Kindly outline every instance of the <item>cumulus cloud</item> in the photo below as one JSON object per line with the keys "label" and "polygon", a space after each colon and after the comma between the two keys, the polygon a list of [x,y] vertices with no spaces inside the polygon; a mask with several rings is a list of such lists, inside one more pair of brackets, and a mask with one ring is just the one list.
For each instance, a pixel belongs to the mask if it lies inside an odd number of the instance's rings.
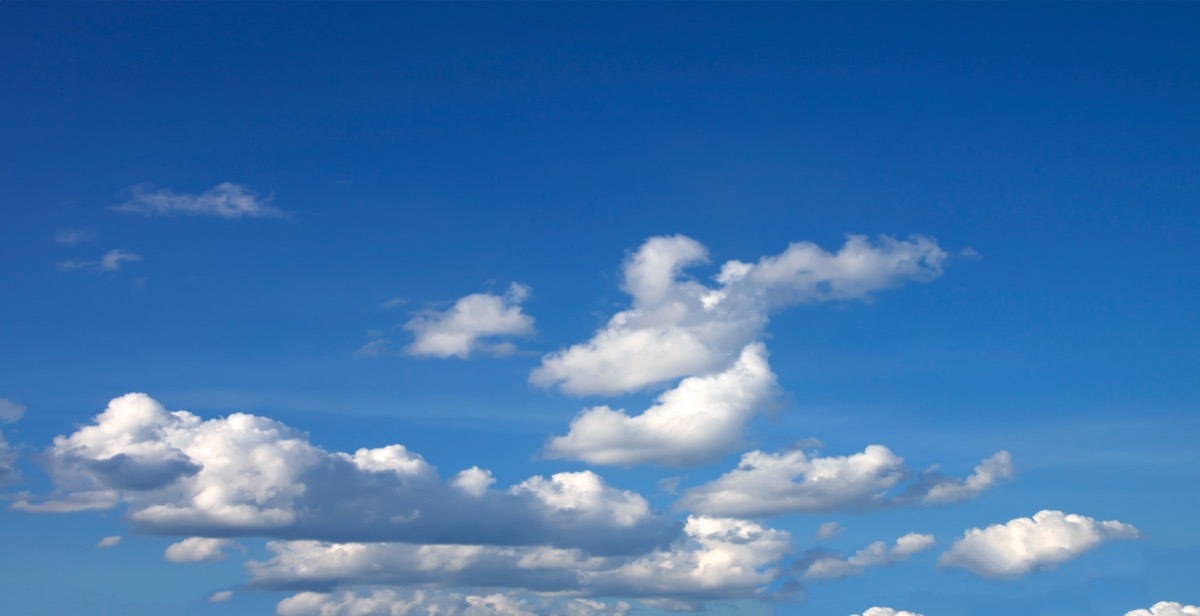
{"label": "cumulus cloud", "polygon": [[970,529],[942,555],[939,562],[945,566],[961,567],[981,576],[1005,579],[1015,579],[1036,570],[1050,568],[1076,557],[1106,541],[1139,538],[1139,532],[1134,526],[1113,520],[1099,521],[1089,517],[1056,511],[1042,510],[1030,518],[1016,518],[1004,524],[993,525],[983,529]]}
{"label": "cumulus cloud", "polygon": [[867,568],[889,565],[906,560],[912,555],[933,547],[935,540],[933,535],[910,533],[901,537],[890,547],[883,541],[874,542],[859,550],[852,556],[845,558],[840,555],[822,554],[811,560],[804,571],[803,576],[808,579],[818,578],[835,579],[859,574]]}
{"label": "cumulus cloud", "polygon": [[17,404],[9,399],[4,398],[0,398],[0,423],[11,423],[20,419],[27,410],[25,406]]}
{"label": "cumulus cloud", "polygon": [[1157,603],[1148,609],[1139,609],[1127,612],[1125,616],[1200,616],[1200,607],[1185,605],[1175,602],[1164,602]]}
{"label": "cumulus cloud", "polygon": [[233,595],[233,591],[226,590],[224,591],[219,591],[214,593],[207,598],[207,602],[212,603],[223,603],[229,601]]}
{"label": "cumulus cloud", "polygon": [[904,241],[884,236],[874,243],[862,236],[850,236],[838,252],[832,254],[811,243],[792,243],[785,251],[752,264],[734,260],[722,265],[712,287],[682,276],[687,267],[707,262],[707,248],[691,238],[679,235],[650,238],[623,262],[623,290],[632,297],[632,307],[616,314],[590,340],[547,355],[529,377],[534,384],[576,394],[614,394],[632,391],[676,378],[722,371],[736,360],[739,352],[761,335],[772,311],[800,303],[861,299],[877,290],[897,286],[909,280],[928,281],[940,275],[946,255],[932,239],[916,236]]}
{"label": "cumulus cloud", "polygon": [[786,450],[775,454],[754,450],[743,455],[738,467],[711,482],[685,491],[678,504],[682,508],[701,513],[716,515],[758,517],[794,513],[818,513],[845,510],[861,510],[925,500],[924,495],[939,486],[965,484],[967,480],[939,477],[914,483],[902,495],[892,496],[891,491],[913,476],[902,459],[883,445],[869,445],[863,452],[845,456],[822,457],[799,450]]}
{"label": "cumulus cloud", "polygon": [[414,340],[405,351],[412,355],[446,358],[451,357],[466,358],[474,352],[483,351],[501,355],[510,353],[515,349],[511,343],[488,343],[483,340],[500,336],[526,336],[534,333],[534,319],[523,312],[520,305],[528,296],[529,288],[513,282],[504,295],[482,293],[465,296],[445,311],[427,311],[407,322],[403,327],[414,334]]}
{"label": "cumulus cloud", "polygon": [[522,597],[509,593],[496,593],[485,595],[477,595],[419,590],[403,593],[392,590],[376,590],[366,594],[350,592],[332,594],[303,592],[283,600],[277,605],[277,615],[285,616],[409,616],[437,614],[447,616],[531,616],[545,614],[557,616],[623,616],[629,612],[631,606],[623,601],[612,604],[586,599],[557,599],[541,597]]}
{"label": "cumulus cloud", "polygon": [[538,592],[566,592],[585,597],[615,596],[672,599],[686,602],[755,597],[782,575],[778,563],[791,549],[791,535],[743,520],[693,516],[686,522],[684,537],[670,547],[639,556],[592,556],[580,550],[545,547],[518,547],[373,543],[338,544],[312,541],[270,542],[267,549],[274,555],[269,561],[248,563],[254,588],[330,591],[345,586],[403,586],[432,584],[444,587],[506,587]]}
{"label": "cumulus cloud", "polygon": [[225,181],[201,194],[179,194],[167,189],[154,190],[149,185],[137,185],[130,188],[130,199],[112,208],[118,211],[141,214],[147,216],[159,216],[180,214],[214,216],[229,219],[248,218],[286,218],[289,214],[269,205],[270,198],[259,197],[245,186]]}
{"label": "cumulus cloud", "polygon": [[305,434],[268,418],[239,413],[206,421],[186,411],[169,412],[146,394],[130,394],[114,399],[103,413],[71,435],[58,436],[43,458],[61,492],[43,502],[21,500],[13,508],[34,511],[109,508],[123,502],[129,506],[126,516],[138,531],[156,534],[220,538],[252,535],[285,539],[556,546],[585,548],[601,553],[646,551],[678,536],[678,525],[651,511],[645,498],[607,485],[601,477],[589,471],[532,477],[505,490],[481,489],[483,471],[469,471],[451,483],[443,483],[432,465],[400,444],[348,453],[329,452],[311,444]]}
{"label": "cumulus cloud", "polygon": [[[872,607],[863,612],[861,616],[923,616],[922,614],[906,611],[900,611],[887,607]],[[856,613],[854,616],[859,616]]]}
{"label": "cumulus cloud", "polygon": [[629,465],[647,463],[680,466],[710,462],[743,445],[742,430],[745,423],[774,398],[776,380],[767,363],[765,346],[755,342],[744,349],[735,364],[723,372],[706,376],[685,378],[677,387],[662,394],[651,408],[633,418],[622,411],[603,406],[587,409],[573,420],[567,435],[552,438],[546,446],[547,457],[583,460],[591,464]]}
{"label": "cumulus cloud", "polygon": [[976,466],[973,474],[963,480],[959,480],[927,474],[924,482],[927,486],[921,498],[925,503],[938,504],[956,503],[971,499],[1000,482],[1011,479],[1014,475],[1011,454],[1006,451],[1000,451]]}
{"label": "cumulus cloud", "polygon": [[120,270],[125,263],[138,262],[143,258],[139,255],[123,249],[114,249],[108,251],[101,256],[99,260],[92,261],[72,260],[63,261],[58,264],[58,268],[62,270],[87,270],[95,272],[115,272]]}
{"label": "cumulus cloud", "polygon": [[224,549],[237,544],[227,539],[220,539],[201,537],[190,537],[167,547],[164,553],[164,558],[169,561],[179,563],[211,562],[221,560],[227,557]]}
{"label": "cumulus cloud", "polygon": [[103,548],[108,548],[117,546],[121,542],[122,538],[121,536],[108,536],[104,537],[96,543],[96,547]]}

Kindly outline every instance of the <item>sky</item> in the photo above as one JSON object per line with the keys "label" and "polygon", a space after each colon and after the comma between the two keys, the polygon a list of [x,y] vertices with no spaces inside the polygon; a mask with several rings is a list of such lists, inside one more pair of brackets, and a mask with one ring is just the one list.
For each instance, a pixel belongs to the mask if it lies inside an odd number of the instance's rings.
{"label": "sky", "polygon": [[1200,614],[1200,269],[1200,51],[1197,4],[51,4],[0,2],[0,432],[0,587],[6,612],[26,614],[462,614],[670,614],[1171,616]]}

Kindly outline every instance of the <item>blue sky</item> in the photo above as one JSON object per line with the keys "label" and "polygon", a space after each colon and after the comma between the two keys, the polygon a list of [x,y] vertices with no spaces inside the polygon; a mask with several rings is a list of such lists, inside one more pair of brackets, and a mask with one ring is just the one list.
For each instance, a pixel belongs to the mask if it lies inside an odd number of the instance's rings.
{"label": "blue sky", "polygon": [[0,356],[0,588],[13,614],[389,614],[660,613],[1009,615],[1191,614],[1200,601],[1200,445],[1200,250],[1200,54],[1197,5],[325,4],[0,5]]}

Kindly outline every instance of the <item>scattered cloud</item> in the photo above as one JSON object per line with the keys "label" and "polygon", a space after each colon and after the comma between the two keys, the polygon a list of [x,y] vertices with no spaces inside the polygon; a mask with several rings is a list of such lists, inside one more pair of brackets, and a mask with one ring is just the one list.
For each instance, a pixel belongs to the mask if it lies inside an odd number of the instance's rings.
{"label": "scattered cloud", "polygon": [[1127,612],[1125,616],[1200,616],[1200,607],[1185,605],[1175,602],[1164,602],[1157,603],[1148,609],[1139,609]]}
{"label": "scattered cloud", "polygon": [[129,394],[112,400],[106,410],[73,434],[58,437],[44,454],[45,466],[62,492],[38,502],[27,497],[11,507],[27,511],[62,511],[111,508],[122,502],[136,531],[154,534],[222,538],[251,535],[283,539],[554,546],[587,549],[599,553],[641,553],[678,537],[679,525],[652,511],[642,495],[608,486],[600,476],[588,471],[532,477],[505,490],[479,489],[484,471],[471,468],[452,483],[443,483],[432,465],[400,444],[348,453],[328,452],[311,444],[305,434],[268,418],[238,413],[207,421],[185,411],[169,412],[146,394]]}
{"label": "scattered cloud", "polygon": [[277,606],[278,616],[363,616],[372,615],[403,616],[431,615],[448,616],[532,616],[546,614],[556,616],[625,616],[632,607],[626,602],[606,603],[588,599],[521,596],[511,593],[496,593],[485,595],[462,594],[442,591],[416,590],[402,593],[392,590],[375,590],[366,594],[355,592],[343,592],[334,594],[303,592],[283,600]]}
{"label": "scattered cloud", "polygon": [[924,473],[920,491],[924,493],[920,500],[933,504],[945,504],[956,503],[971,499],[1002,481],[1011,480],[1014,474],[1011,454],[1006,451],[1000,451],[976,466],[973,474],[963,480],[947,478],[931,473]]}
{"label": "scattered cloud", "polygon": [[941,556],[939,563],[944,566],[961,567],[983,577],[1007,579],[1016,579],[1036,570],[1050,568],[1076,557],[1106,541],[1139,538],[1139,532],[1134,526],[1117,521],[1098,521],[1089,517],[1056,511],[1042,510],[1030,518],[1016,518],[1004,524],[993,525],[983,529],[970,529]]}
{"label": "scattered cloud", "polygon": [[828,522],[820,525],[817,530],[816,537],[819,539],[827,540],[836,538],[842,534],[843,528],[838,522]]}
{"label": "scattered cloud", "polygon": [[[970,480],[924,476],[901,495],[892,497],[889,492],[914,475],[905,465],[903,459],[883,445],[869,445],[863,452],[841,457],[823,457],[800,450],[787,450],[773,454],[756,450],[743,454],[738,467],[711,482],[685,491],[678,504],[682,508],[704,514],[757,517],[796,513],[817,513],[848,510],[860,510],[925,501],[926,494],[944,485],[964,485]],[[978,480],[973,486],[983,489]],[[997,456],[1006,457],[1006,452],[1000,452]]]}
{"label": "scattered cloud", "polygon": [[236,544],[230,540],[202,537],[190,537],[167,547],[164,553],[164,558],[170,562],[183,563],[211,562],[221,560],[228,556],[224,550]]}
{"label": "scattered cloud", "polygon": [[18,404],[6,398],[0,398],[0,422],[5,423],[11,423],[20,419],[24,414],[27,409],[24,405]]}
{"label": "scattered cloud", "polygon": [[94,238],[93,234],[85,230],[79,229],[62,229],[54,237],[54,241],[59,244],[69,246],[92,241]]}
{"label": "scattered cloud", "polygon": [[122,268],[124,263],[138,262],[143,258],[139,255],[123,249],[114,249],[108,251],[101,256],[99,260],[93,261],[69,260],[60,262],[57,267],[62,270],[87,270],[95,272],[116,272]]}
{"label": "scattered cloud", "polygon": [[289,214],[270,205],[271,197],[260,197],[245,186],[225,181],[201,194],[179,194],[167,189],[154,190],[150,185],[137,185],[130,187],[130,199],[124,203],[114,206],[114,210],[151,216],[164,216],[180,214],[190,215],[215,216],[228,219],[249,218],[287,218]]}
{"label": "scattered cloud", "polygon": [[803,577],[810,579],[816,578],[835,579],[859,574],[867,568],[884,566],[907,560],[911,555],[932,548],[936,541],[932,535],[911,533],[901,537],[890,547],[883,541],[874,542],[859,550],[852,556],[845,558],[840,555],[822,554],[810,560],[803,573]]}
{"label": "scattered cloud", "polygon": [[623,411],[601,406],[585,410],[572,421],[567,435],[551,438],[546,447],[547,457],[583,460],[591,464],[628,465],[651,463],[674,466],[694,465],[713,461],[743,445],[743,425],[774,399],[776,380],[767,362],[765,345],[755,342],[744,349],[737,362],[721,373],[683,379],[677,387],[662,394],[651,408],[632,418]]}
{"label": "scattered cloud", "polygon": [[120,536],[108,536],[104,537],[96,543],[96,547],[103,548],[107,548],[114,547],[120,544],[122,537]]}
{"label": "scattered cloud", "polygon": [[233,595],[233,591],[227,590],[223,591],[219,591],[214,593],[207,598],[207,602],[212,603],[221,603],[229,601]]}
{"label": "scattered cloud", "polygon": [[18,472],[16,468],[16,453],[6,440],[2,432],[0,432],[0,487],[11,482],[18,476]]}
{"label": "scattered cloud", "polygon": [[414,334],[414,340],[405,350],[412,355],[445,358],[451,357],[466,358],[473,353],[482,351],[500,355],[510,354],[514,349],[511,343],[486,343],[484,339],[500,336],[528,336],[534,332],[534,319],[522,311],[520,304],[528,297],[529,287],[513,282],[503,296],[486,293],[472,294],[459,299],[446,311],[427,311],[405,323],[404,329]]}
{"label": "scattered cloud", "polygon": [[862,299],[877,290],[897,286],[909,280],[928,281],[940,276],[946,255],[932,239],[916,236],[904,242],[885,236],[874,243],[862,236],[851,236],[837,253],[830,253],[811,243],[793,243],[782,253],[751,263],[730,260],[722,266],[712,287],[681,276],[687,267],[708,262],[707,248],[691,238],[680,235],[651,237],[623,263],[623,290],[632,297],[632,307],[617,314],[590,340],[547,355],[529,377],[532,383],[545,387],[555,386],[571,394],[614,394],[625,393],[681,377],[719,372],[735,362],[740,351],[760,336],[772,311],[800,303]]}
{"label": "scattered cloud", "polygon": [[[887,607],[872,607],[863,612],[861,616],[923,616],[922,614],[906,611],[900,611]],[[851,616],[860,616],[856,614]]]}

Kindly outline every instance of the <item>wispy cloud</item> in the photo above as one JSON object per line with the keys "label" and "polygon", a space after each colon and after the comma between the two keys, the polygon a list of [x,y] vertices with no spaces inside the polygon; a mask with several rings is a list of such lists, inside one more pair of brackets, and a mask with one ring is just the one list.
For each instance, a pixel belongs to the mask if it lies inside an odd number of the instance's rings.
{"label": "wispy cloud", "polygon": [[56,243],[69,246],[92,241],[95,235],[85,230],[79,229],[62,229],[53,237]]}
{"label": "wispy cloud", "polygon": [[885,566],[906,560],[912,555],[933,547],[935,540],[932,535],[913,533],[909,533],[897,539],[894,545],[889,547],[884,541],[876,541],[861,549],[848,558],[840,555],[822,554],[809,562],[802,575],[808,579],[818,578],[835,579],[859,574],[869,567]]}
{"label": "wispy cloud", "polygon": [[123,249],[114,249],[108,251],[101,256],[99,260],[69,260],[58,263],[57,267],[61,270],[88,270],[98,272],[115,272],[120,270],[123,264],[140,261],[142,256]]}
{"label": "wispy cloud", "polygon": [[17,421],[22,417],[26,410],[25,406],[17,404],[10,400],[5,398],[0,398],[0,422],[9,423]]}
{"label": "wispy cloud", "polygon": [[147,216],[166,216],[179,214],[209,216],[215,216],[228,219],[249,218],[289,218],[289,213],[269,205],[272,197],[260,197],[245,186],[229,182],[224,182],[200,194],[180,194],[167,189],[153,190],[149,185],[136,185],[130,188],[131,198],[126,202],[112,207],[118,211],[141,214]]}

